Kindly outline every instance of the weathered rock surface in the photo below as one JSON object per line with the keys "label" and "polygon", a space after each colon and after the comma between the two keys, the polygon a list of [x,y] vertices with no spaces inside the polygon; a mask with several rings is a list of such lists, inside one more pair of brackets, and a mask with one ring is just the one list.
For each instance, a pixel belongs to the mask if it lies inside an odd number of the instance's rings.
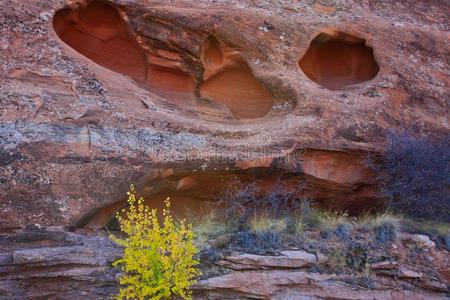
{"label": "weathered rock surface", "polygon": [[324,259],[322,255],[317,255],[309,253],[305,251],[282,251],[279,256],[266,256],[250,254],[243,254],[236,256],[230,256],[225,258],[225,260],[232,263],[235,268],[245,269],[245,267],[263,268],[298,268],[310,266],[318,263]]}
{"label": "weathered rock surface", "polygon": [[0,234],[0,299],[109,299],[118,292],[118,284],[116,278],[118,271],[112,268],[111,263],[121,255],[122,250],[111,242],[106,234],[89,236],[66,231],[47,229],[32,228]]}
{"label": "weathered rock surface", "polygon": [[200,282],[195,288],[198,294],[198,299],[313,299],[401,299],[405,298],[412,299],[446,299],[445,294],[420,291],[406,291],[397,290],[388,284],[382,284],[373,289],[356,288],[348,286],[344,281],[339,281],[339,277],[335,275],[319,274],[313,274],[300,271],[279,271],[264,272],[266,271],[241,271],[213,278]]}
{"label": "weathered rock surface", "polygon": [[[367,153],[380,151],[387,130],[418,124],[424,134],[449,132],[449,87],[450,83],[448,1],[306,0],[302,1],[204,0],[143,1],[133,0],[96,1],[80,0],[2,0],[0,4],[0,229],[9,233],[2,237],[0,253],[0,296],[7,299],[41,298],[46,299],[106,299],[117,289],[113,271],[106,267],[118,252],[104,237],[81,237],[72,233],[28,231],[10,233],[28,225],[65,225],[101,227],[124,205],[123,199],[130,182],[155,204],[171,195],[174,208],[197,207],[235,180],[250,181],[258,180],[263,189],[282,176],[289,185],[304,186],[302,192],[331,206],[358,210],[371,204],[376,198],[372,174],[364,163]],[[203,283],[202,288],[213,296],[219,286],[240,296],[287,298],[284,289],[293,273],[293,284],[313,283],[320,287],[329,285],[325,277],[280,271],[264,284],[261,273],[254,273],[255,287],[262,287],[267,294],[237,286],[232,276]],[[344,296],[358,298],[356,293],[334,283],[320,292],[295,291],[292,298]],[[407,292],[380,292],[388,298],[411,294]],[[333,62],[332,70],[323,70],[324,61]],[[329,43],[338,47],[339,53],[329,53]],[[359,298],[376,298],[371,290]]]}
{"label": "weathered rock surface", "polygon": [[[293,185],[305,184],[304,192],[333,206],[356,209],[369,205],[375,197],[371,174],[363,162],[368,151],[380,151],[387,130],[415,124],[425,132],[449,132],[449,67],[446,58],[449,50],[448,3],[444,1],[346,1],[195,1],[108,1],[5,0],[0,5],[0,184],[0,227],[9,228],[31,224],[104,224],[121,203],[124,193],[131,181],[150,198],[159,199],[171,195],[174,202],[188,202],[194,206],[219,191],[232,179],[261,180],[263,185],[284,175]],[[314,65],[304,72],[301,59],[312,53]],[[325,61],[333,61],[333,72],[318,67]],[[339,52],[329,52],[327,43],[339,45]]]}
{"label": "weathered rock surface", "polygon": [[[310,268],[317,267],[324,262],[324,257],[297,250],[280,251],[281,256],[261,256],[242,253],[225,259],[217,264],[229,270],[228,274],[209,278],[201,281],[194,288],[195,299],[329,299],[392,299],[400,297],[415,299],[444,299],[449,288],[442,281],[427,274],[419,274],[408,267],[392,263],[378,263],[371,266],[375,273],[371,275],[371,288],[355,285],[355,277],[343,275],[313,273]],[[112,267],[112,262],[122,254],[122,249],[110,241],[106,232],[67,231],[63,228],[53,227],[43,228],[29,227],[24,229],[11,230],[0,234],[0,299],[111,299],[118,291],[119,270]]]}
{"label": "weathered rock surface", "polygon": [[403,234],[399,237],[403,242],[405,244],[410,246],[421,247],[428,249],[432,249],[436,247],[436,245],[428,236],[419,234]]}

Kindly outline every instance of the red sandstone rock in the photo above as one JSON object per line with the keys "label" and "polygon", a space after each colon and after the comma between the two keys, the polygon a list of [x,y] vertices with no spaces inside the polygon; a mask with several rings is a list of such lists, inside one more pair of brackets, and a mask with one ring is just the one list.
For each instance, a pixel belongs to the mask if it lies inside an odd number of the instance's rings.
{"label": "red sandstone rock", "polygon": [[[174,207],[195,206],[212,197],[237,178],[243,181],[260,181],[266,186],[282,176],[289,178],[287,184],[304,186],[303,193],[340,209],[363,210],[377,199],[372,175],[364,163],[368,151],[381,151],[387,130],[418,123],[425,134],[449,131],[448,94],[450,82],[448,62],[448,3],[440,1],[369,1],[267,2],[255,4],[251,1],[146,1],[78,1],[9,0],[0,2],[0,228],[9,228],[35,224],[85,225],[91,223],[103,225],[123,203],[125,192],[132,181],[154,204],[170,195]],[[187,190],[176,189],[183,177],[190,177],[198,183]],[[332,15],[317,12],[317,4],[337,8]],[[158,171],[172,169],[171,175]],[[330,44],[339,50],[329,51]],[[323,68],[326,61],[332,68]]]}
{"label": "red sandstone rock", "polygon": [[404,278],[414,278],[412,279],[418,278],[420,278],[424,275],[420,273],[415,271],[409,270],[405,268],[399,268],[398,271],[397,276]]}
{"label": "red sandstone rock", "polygon": [[370,267],[371,269],[376,271],[377,270],[389,270],[398,268],[398,263],[396,262],[386,261],[382,261],[384,262],[375,263],[371,264]]}
{"label": "red sandstone rock", "polygon": [[300,61],[300,66],[305,73],[310,79],[331,90],[338,90],[344,87],[370,80],[378,74],[379,68],[375,60],[372,48],[366,46],[366,41],[362,39],[336,31],[331,30],[321,33],[315,37],[306,53]]}
{"label": "red sandstone rock", "polygon": [[427,249],[431,249],[436,247],[436,245],[428,236],[419,234],[403,234],[399,237],[406,246],[407,246],[413,243],[415,247],[423,247]]}
{"label": "red sandstone rock", "polygon": [[196,181],[195,178],[191,177],[184,177],[178,181],[176,189],[180,191],[182,191],[190,189],[196,185]]}
{"label": "red sandstone rock", "polygon": [[376,290],[360,289],[355,289],[339,281],[338,277],[334,275],[318,274],[310,274],[298,271],[240,271],[225,275],[211,278],[200,282],[195,288],[198,299],[240,299],[244,298],[259,299],[401,299],[405,298],[412,299],[445,299],[444,294],[413,291],[401,291],[392,289],[388,287],[381,287]]}
{"label": "red sandstone rock", "polygon": [[442,269],[444,270],[439,270],[439,272],[443,277],[446,281],[449,286],[450,284],[450,269]]}
{"label": "red sandstone rock", "polygon": [[324,5],[320,3],[316,3],[314,6],[314,8],[317,12],[326,14],[331,15],[335,13],[336,11],[336,7],[332,6]]}
{"label": "red sandstone rock", "polygon": [[267,256],[248,254],[242,254],[237,256],[233,256],[227,257],[225,259],[236,264],[245,265],[249,265],[257,267],[278,268],[297,268],[306,267],[316,263],[318,263],[318,258],[313,254],[303,251],[282,251],[280,256]]}
{"label": "red sandstone rock", "polygon": [[[287,185],[304,187],[301,192],[334,208],[361,210],[377,200],[372,175],[364,163],[367,153],[381,151],[387,130],[418,124],[424,134],[448,132],[450,128],[448,104],[450,82],[448,17],[449,3],[437,0],[423,1],[329,1],[175,0],[171,1],[103,0],[5,0],[0,2],[0,231],[36,224],[50,224],[101,227],[124,205],[125,192],[132,182],[156,208],[170,195],[174,211],[198,207],[237,179],[246,182],[259,181],[263,188],[285,176]],[[115,274],[107,268],[120,251],[109,244],[105,238],[32,232],[1,236],[0,265],[0,297],[80,298],[109,299],[116,290]],[[280,299],[314,297],[394,299],[440,299],[442,294],[388,290],[352,290],[329,275],[313,275],[300,272],[275,271],[235,273],[201,282],[199,291],[214,298],[227,296]],[[420,281],[425,288],[444,291],[442,283],[423,277],[405,280]]]}
{"label": "red sandstone rock", "polygon": [[[18,229],[0,233],[0,297],[7,299],[43,298],[48,299],[109,299],[118,292],[117,280],[120,276],[118,269],[112,267],[112,262],[120,256],[122,251],[119,246],[108,239],[106,232],[99,232],[93,235],[78,229],[78,233],[67,231],[58,226],[45,228],[30,227],[26,229]],[[323,258],[319,255],[319,262],[312,258],[311,254],[300,251],[282,251],[284,259],[281,265],[279,258],[271,256],[254,259],[246,259],[246,264],[228,262],[220,265],[238,271],[200,281],[194,288],[195,299],[240,299],[247,297],[254,299],[304,299],[321,299],[325,298],[342,299],[439,299],[446,299],[447,287],[443,282],[429,274],[419,278],[400,277],[395,279],[382,277],[371,273],[372,290],[348,283],[356,278],[351,275],[341,275],[308,273],[306,267],[302,272],[291,270],[281,270],[277,268],[286,266],[287,258],[295,263],[306,258],[309,266],[320,264]],[[259,266],[261,262],[271,267]]]}

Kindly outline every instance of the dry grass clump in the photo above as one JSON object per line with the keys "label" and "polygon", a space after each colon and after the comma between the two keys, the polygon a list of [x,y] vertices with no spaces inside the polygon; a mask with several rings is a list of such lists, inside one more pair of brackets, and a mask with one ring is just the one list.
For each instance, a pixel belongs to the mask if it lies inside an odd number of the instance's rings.
{"label": "dry grass clump", "polygon": [[249,230],[256,233],[261,232],[275,232],[280,233],[286,231],[287,227],[287,218],[283,218],[281,219],[277,218],[273,218],[269,216],[265,213],[255,215],[250,219],[249,224]]}
{"label": "dry grass clump", "polygon": [[385,243],[389,241],[394,241],[398,235],[401,230],[401,225],[403,221],[403,217],[399,215],[394,214],[388,211],[380,214],[366,214],[361,216],[357,218],[356,223],[356,227],[363,230],[370,231],[374,232],[377,241],[381,243]]}
{"label": "dry grass clump", "polygon": [[221,235],[225,234],[231,230],[227,227],[220,213],[216,208],[208,207],[200,213],[194,213],[190,211],[187,212],[188,217],[187,219],[192,221],[192,226],[193,230],[196,234],[195,243],[198,247],[205,247],[210,239],[214,238]]}
{"label": "dry grass clump", "polygon": [[446,223],[434,221],[426,220],[428,221],[422,220],[405,220],[405,226],[407,230],[414,233],[425,234],[436,237],[443,237],[450,236],[450,223]]}
{"label": "dry grass clump", "polygon": [[[405,219],[401,216],[388,211],[376,214],[367,213],[356,217],[349,216],[348,212],[324,210],[311,200],[298,197],[300,189],[294,189],[286,187],[281,182],[277,182],[272,188],[264,192],[259,189],[255,182],[247,184],[240,183],[232,186],[218,199],[218,206],[211,206],[198,215],[192,216],[187,219],[192,220],[194,231],[196,232],[198,245],[206,245],[208,240],[214,239],[219,236],[231,233],[247,232],[250,236],[242,238],[243,241],[254,241],[252,234],[265,234],[272,233],[276,235],[294,235],[303,236],[306,231],[320,231],[322,238],[336,237],[342,240],[348,240],[358,231],[372,234],[375,240],[381,244],[394,241],[405,223]],[[428,232],[432,230],[441,237],[450,234],[450,226],[440,225],[430,222],[422,222],[417,230]]]}
{"label": "dry grass clump", "polygon": [[318,217],[319,221],[318,224],[318,228],[323,231],[335,230],[335,229],[341,225],[353,223],[353,219],[348,216],[348,213],[344,212],[323,211],[319,211],[318,213]]}
{"label": "dry grass clump", "polygon": [[380,214],[370,214],[366,213],[356,218],[356,223],[357,228],[369,229],[373,229],[386,224],[392,224],[395,228],[400,229],[400,225],[403,220],[402,216],[389,212],[385,212]]}
{"label": "dry grass clump", "polygon": [[[283,216],[270,214],[267,210],[258,211],[252,210],[251,214],[245,217],[245,223],[241,218],[239,223],[231,222],[224,217],[223,209],[214,208],[210,207],[200,214],[193,214],[187,219],[192,220],[193,228],[196,233],[196,244],[199,246],[205,246],[209,240],[228,233],[244,231],[257,234],[271,232],[275,234],[301,235],[308,230],[318,230],[322,232],[330,233],[342,238],[350,236],[354,230],[361,230],[375,233],[376,239],[380,242],[384,243],[388,241],[393,241],[397,236],[403,221],[403,217],[387,212],[376,214],[365,214],[358,217],[351,217],[345,212],[337,212],[321,210],[312,204],[310,200],[304,199],[300,199],[298,209],[290,213],[286,212]],[[450,230],[446,227],[442,225],[440,230],[444,233]],[[422,226],[423,230],[430,230],[426,228],[433,226],[425,223]]]}
{"label": "dry grass clump", "polygon": [[328,267],[334,270],[340,270],[346,266],[346,254],[343,248],[338,246],[337,247],[330,249],[326,256],[326,262],[325,262]]}

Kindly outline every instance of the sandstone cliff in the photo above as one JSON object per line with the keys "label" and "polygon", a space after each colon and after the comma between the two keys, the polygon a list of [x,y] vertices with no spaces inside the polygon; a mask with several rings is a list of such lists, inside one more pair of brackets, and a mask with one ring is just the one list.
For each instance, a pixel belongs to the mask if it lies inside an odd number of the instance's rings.
{"label": "sandstone cliff", "polygon": [[[216,190],[232,176],[271,180],[275,177],[303,174],[308,193],[343,207],[374,200],[374,193],[370,185],[371,175],[361,161],[367,152],[380,150],[387,130],[413,124],[431,132],[448,131],[449,125],[448,6],[445,1],[381,1],[251,1],[134,1],[20,1],[8,0],[1,3],[1,59],[0,127],[1,187],[0,195],[1,227],[14,227],[29,224],[72,224],[93,216],[96,211],[121,200],[130,181],[147,190],[149,195],[164,193],[177,194],[177,189],[198,199],[206,188]],[[191,186],[183,190],[181,178],[191,178]],[[328,69],[322,67],[334,59],[333,66]],[[327,49],[334,43],[335,53]]]}
{"label": "sandstone cliff", "polygon": [[448,1],[306,0],[299,1],[215,0],[116,0],[108,2],[101,0],[2,0],[0,7],[0,229],[5,231],[30,225],[52,225],[101,227],[107,223],[115,211],[124,205],[123,195],[132,182],[151,200],[171,196],[175,205],[196,207],[234,180],[252,181],[257,179],[263,187],[281,177],[290,184],[303,186],[302,192],[331,206],[357,211],[375,204],[377,197],[372,174],[364,162],[368,153],[381,151],[388,130],[417,125],[424,134],[448,132],[450,128],[449,5]]}

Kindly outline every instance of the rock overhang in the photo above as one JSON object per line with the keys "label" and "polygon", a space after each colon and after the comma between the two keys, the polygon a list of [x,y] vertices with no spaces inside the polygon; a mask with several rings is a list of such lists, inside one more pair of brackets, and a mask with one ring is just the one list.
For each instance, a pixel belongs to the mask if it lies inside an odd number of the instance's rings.
{"label": "rock overhang", "polygon": [[[313,182],[312,189],[326,193],[330,191],[359,195],[369,183],[365,176],[360,184],[349,184],[340,179],[353,177],[344,174],[361,174],[350,169],[330,170],[342,153],[380,151],[386,131],[419,121],[428,132],[448,130],[448,116],[445,109],[447,69],[443,57],[448,46],[443,41],[443,26],[418,17],[413,23],[402,11],[396,21],[360,7],[358,3],[340,7],[332,16],[322,17],[312,8],[297,12],[290,10],[276,15],[268,7],[256,9],[246,2],[232,3],[228,6],[198,2],[189,4],[179,1],[170,6],[156,2],[114,1],[115,5],[127,15],[125,19],[139,36],[159,52],[151,57],[153,65],[161,62],[155,56],[171,57],[172,64],[194,74],[195,78],[204,79],[202,53],[209,41],[212,51],[212,70],[219,70],[231,46],[257,77],[276,96],[270,112],[263,117],[252,119],[236,119],[224,103],[202,100],[197,111],[157,95],[131,79],[98,65],[64,44],[53,30],[51,18],[41,17],[42,1],[33,0],[28,8],[32,13],[2,22],[7,43],[1,48],[5,83],[2,87],[1,147],[7,149],[16,148],[21,159],[9,160],[1,175],[9,179],[13,171],[24,175],[16,180],[6,181],[1,196],[4,205],[14,203],[13,207],[7,207],[12,217],[3,220],[5,225],[31,222],[44,223],[69,223],[91,208],[106,206],[123,195],[130,182],[136,182],[156,168],[165,168],[182,156],[189,158],[177,174],[189,175],[193,169],[202,170],[203,162],[194,162],[197,153],[204,157],[219,157],[225,163],[207,166],[221,171],[235,167],[228,157],[241,157],[238,169],[245,168],[253,172],[270,171],[273,165],[259,154],[270,153],[277,160],[295,154],[297,149],[328,151],[331,157],[318,164],[309,158],[303,163]],[[366,39],[375,50],[377,63],[382,70],[376,79],[335,91],[320,87],[305,76],[298,66],[298,60],[307,50],[311,41],[325,27]],[[180,40],[174,32],[187,36],[180,45],[193,52],[185,56],[189,63],[177,64],[178,56],[162,51],[168,42],[162,38],[164,31],[172,44]],[[46,9],[50,14],[73,4],[76,11],[76,0],[63,3],[46,2]],[[11,1],[1,5],[12,16]],[[108,191],[104,185],[117,187]],[[58,217],[51,209],[58,207]],[[352,22],[344,21],[356,15]],[[290,172],[289,167],[283,166],[285,172]],[[434,84],[428,84],[432,75]],[[339,203],[334,197],[330,202]]]}

